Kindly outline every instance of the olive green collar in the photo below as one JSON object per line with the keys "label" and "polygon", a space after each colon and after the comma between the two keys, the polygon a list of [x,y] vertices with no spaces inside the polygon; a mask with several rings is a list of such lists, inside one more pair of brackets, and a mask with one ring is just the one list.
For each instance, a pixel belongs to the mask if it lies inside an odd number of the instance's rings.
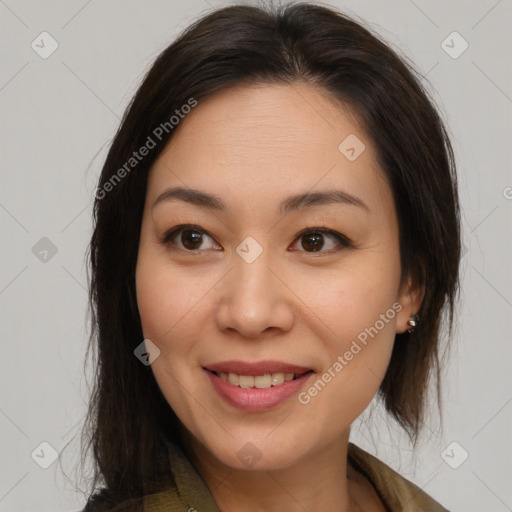
{"label": "olive green collar", "polygon": [[[370,481],[386,507],[391,512],[449,512],[431,498],[417,486],[404,478],[374,456],[366,452],[352,443],[348,445],[348,461]],[[144,497],[144,512],[221,512],[214,500],[212,495],[205,483],[181,449],[174,444],[168,443],[169,457],[175,484],[164,491]]]}

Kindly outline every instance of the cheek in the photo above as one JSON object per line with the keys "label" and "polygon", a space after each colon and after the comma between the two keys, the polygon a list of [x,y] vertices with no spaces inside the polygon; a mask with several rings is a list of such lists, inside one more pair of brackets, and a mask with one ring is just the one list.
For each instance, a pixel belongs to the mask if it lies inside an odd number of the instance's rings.
{"label": "cheek", "polygon": [[153,338],[161,343],[172,334],[179,321],[184,318],[193,308],[194,303],[198,301],[200,292],[194,282],[189,279],[180,278],[181,274],[170,267],[168,263],[156,254],[157,250],[153,250],[149,247],[140,247],[136,271],[136,287],[138,307],[144,334],[149,339]]}
{"label": "cheek", "polygon": [[[144,338],[149,339],[159,347],[161,359],[160,364],[165,363],[165,367],[180,376],[185,370],[184,360],[191,364],[199,359],[202,338],[213,338],[212,327],[212,297],[215,292],[214,288],[219,279],[219,274],[207,269],[199,271],[170,264],[166,257],[150,246],[144,246],[139,252],[136,273],[136,286],[138,306]],[[160,365],[154,365],[155,371]]]}
{"label": "cheek", "polygon": [[190,381],[188,364],[194,357],[190,355],[197,347],[201,325],[204,321],[204,303],[202,299],[207,291],[198,279],[188,273],[173,268],[149,247],[140,248],[136,272],[136,289],[138,306],[144,338],[152,341],[160,349],[160,354],[150,366],[159,387],[172,409],[182,418],[193,417],[193,408],[187,400],[187,394],[181,391],[183,386],[193,390],[194,382]]}
{"label": "cheek", "polygon": [[164,333],[172,329],[175,319],[177,313],[176,308],[177,302],[169,291],[172,290],[171,285],[165,274],[159,266],[151,263],[151,259],[146,255],[143,249],[139,254],[136,273],[136,282],[137,302],[143,330],[144,337],[150,339],[158,344],[160,349]]}
{"label": "cheek", "polygon": [[[318,319],[318,324],[323,326],[325,337],[331,349],[342,350],[362,333],[361,338],[368,329],[388,342],[394,339],[397,310],[402,308],[397,302],[401,267],[395,258],[390,257],[386,264],[376,264],[368,258],[356,263],[347,264],[345,268],[331,271],[322,275],[311,276],[307,279],[296,280],[297,284],[295,288],[297,295],[302,298],[306,307],[313,311]],[[374,331],[375,323],[378,333]]]}
{"label": "cheek", "polygon": [[397,317],[403,306],[397,302],[397,292],[400,276],[400,266],[393,257],[388,264],[371,266],[365,262],[361,267],[355,266],[331,276],[324,276],[316,286],[304,282],[301,292],[309,308],[315,312],[318,319],[317,326],[321,326],[324,357],[322,370],[302,397],[302,403],[309,403],[320,417],[328,410],[329,417],[336,417],[339,422],[349,423],[359,416],[378,390],[388,366],[395,338]]}

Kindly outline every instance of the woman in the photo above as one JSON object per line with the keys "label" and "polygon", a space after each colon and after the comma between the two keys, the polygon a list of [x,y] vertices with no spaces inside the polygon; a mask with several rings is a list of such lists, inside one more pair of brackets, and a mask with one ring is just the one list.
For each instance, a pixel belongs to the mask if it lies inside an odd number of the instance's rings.
{"label": "woman", "polygon": [[195,23],[157,58],[128,108],[110,149],[96,192],[94,233],[90,245],[92,318],[98,353],[97,382],[83,434],[90,437],[96,465],[94,487],[103,487],[83,510],[212,511],[300,510],[321,511],[441,511],[446,509],[410,482],[349,441],[350,426],[377,393],[392,416],[415,441],[422,421],[429,375],[438,378],[438,342],[444,311],[450,328],[458,281],[460,246],[457,188],[452,150],[442,122],[415,75],[387,45],[350,18],[324,7],[299,4],[275,10],[242,6],[219,9]]}

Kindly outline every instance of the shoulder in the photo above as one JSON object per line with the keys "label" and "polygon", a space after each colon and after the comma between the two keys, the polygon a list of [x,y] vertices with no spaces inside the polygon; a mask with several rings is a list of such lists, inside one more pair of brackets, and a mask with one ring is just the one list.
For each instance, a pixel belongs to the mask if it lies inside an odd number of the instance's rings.
{"label": "shoulder", "polygon": [[367,477],[391,512],[399,511],[408,512],[449,512],[445,508],[417,486],[403,477],[377,458],[351,443],[349,443],[349,449],[348,454],[349,460],[355,467]]}
{"label": "shoulder", "polygon": [[[147,494],[138,499],[134,498],[117,501],[111,499],[106,489],[101,489],[89,498],[84,508],[78,512],[144,512],[148,511],[155,512],[180,512],[192,509],[186,503],[178,490],[175,486],[170,486],[165,489],[154,493]],[[204,508],[206,512],[211,509]]]}

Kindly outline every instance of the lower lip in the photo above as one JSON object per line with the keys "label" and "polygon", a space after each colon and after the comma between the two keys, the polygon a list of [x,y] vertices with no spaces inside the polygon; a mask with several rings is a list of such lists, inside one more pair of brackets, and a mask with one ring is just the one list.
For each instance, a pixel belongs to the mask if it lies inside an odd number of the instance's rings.
{"label": "lower lip", "polygon": [[210,371],[205,370],[213,387],[217,392],[227,403],[236,408],[248,411],[265,411],[276,407],[295,395],[305,384],[313,374],[313,372],[308,372],[294,380],[284,382],[283,384],[264,389],[254,388],[242,388],[231,384],[225,381]]}

